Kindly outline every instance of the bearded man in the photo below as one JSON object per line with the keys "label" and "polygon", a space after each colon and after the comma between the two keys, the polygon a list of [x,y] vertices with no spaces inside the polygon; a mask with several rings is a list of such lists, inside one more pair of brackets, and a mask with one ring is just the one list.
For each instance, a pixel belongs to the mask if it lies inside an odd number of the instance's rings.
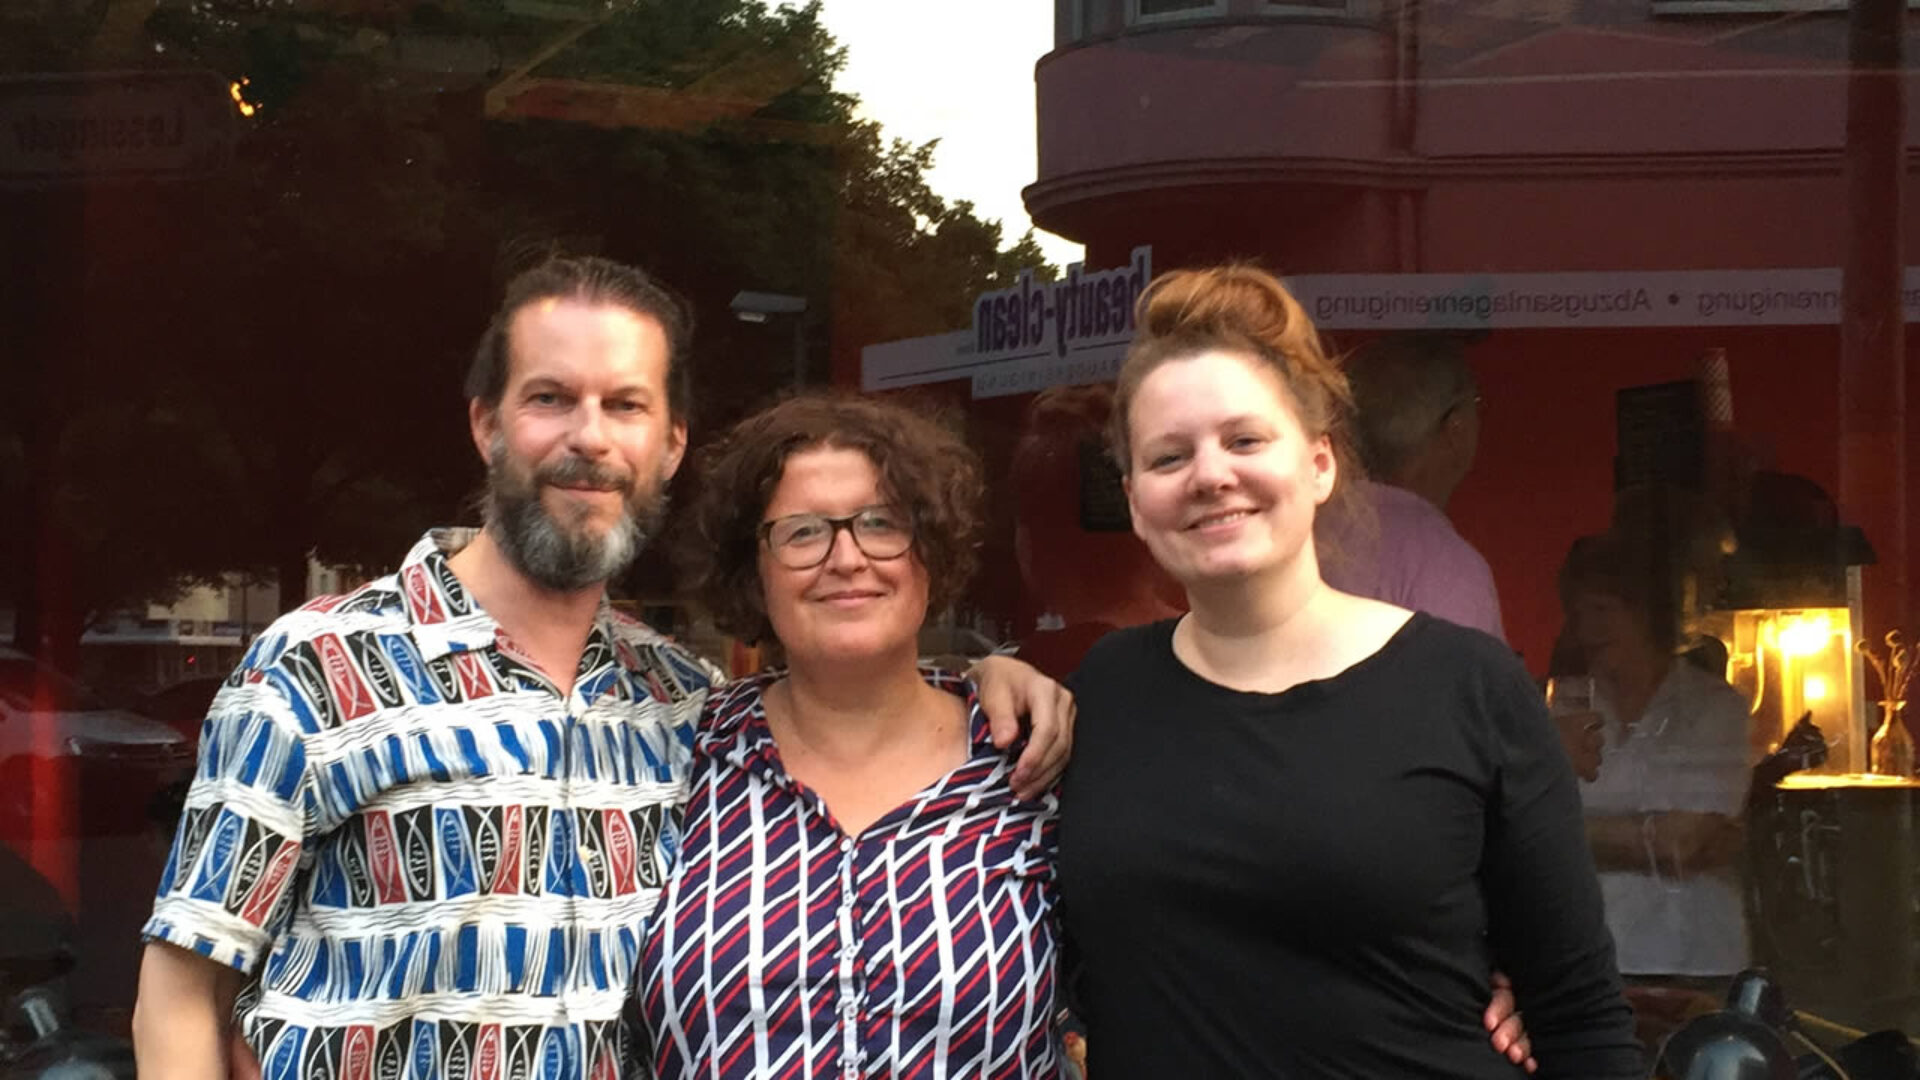
{"label": "bearded man", "polygon": [[[257,1066],[268,1080],[531,1078],[614,1080],[637,1067],[622,1011],[642,937],[677,854],[673,809],[684,798],[693,730],[716,671],[649,628],[612,610],[605,587],[655,535],[687,443],[689,313],[645,272],[601,258],[554,259],[516,278],[479,345],[467,379],[471,436],[488,469],[484,528],[429,531],[394,574],[283,616],[258,639],[214,702],[203,730],[200,764],[149,922],[133,1030],[142,1080],[213,1080]],[[1029,794],[1059,773],[1071,713],[1052,684],[1004,664],[981,692],[1003,746],[1018,736],[1018,704],[1032,707],[1033,733],[1021,762]]]}

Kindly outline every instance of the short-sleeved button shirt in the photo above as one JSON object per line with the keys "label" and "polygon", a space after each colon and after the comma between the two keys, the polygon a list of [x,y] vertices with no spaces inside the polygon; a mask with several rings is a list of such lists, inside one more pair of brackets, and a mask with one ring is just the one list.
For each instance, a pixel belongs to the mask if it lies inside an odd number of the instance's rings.
{"label": "short-sleeved button shirt", "polygon": [[570,693],[563,696],[462,588],[446,561],[471,535],[451,530],[428,534],[393,575],[282,617],[259,638],[216,699],[203,729],[200,765],[145,934],[257,976],[236,1017],[270,1080],[613,1079],[633,1057],[622,1016],[647,917],[655,910],[676,850],[673,813],[684,793],[694,724],[715,672],[646,627],[602,606]]}
{"label": "short-sleeved button shirt", "polygon": [[963,680],[930,672],[928,681],[969,698],[971,753],[967,761],[856,836],[845,835],[821,799],[787,774],[765,720],[761,697],[778,673],[742,681],[712,695],[696,745],[682,859],[645,947],[641,979],[641,1013],[654,1035],[656,1073],[664,1080],[703,1078],[1042,1078],[1055,1076],[1054,1012],[1056,800],[1019,801],[1010,790],[1011,759],[993,746],[985,718]]}

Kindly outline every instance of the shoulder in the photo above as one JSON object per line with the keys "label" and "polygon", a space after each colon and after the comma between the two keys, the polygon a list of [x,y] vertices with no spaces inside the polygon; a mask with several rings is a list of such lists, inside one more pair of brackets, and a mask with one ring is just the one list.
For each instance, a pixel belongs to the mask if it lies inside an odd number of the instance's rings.
{"label": "shoulder", "polygon": [[1698,702],[1716,704],[1731,702],[1738,703],[1741,699],[1739,693],[1724,679],[1688,660],[1676,657],[1663,687],[1667,692]]}
{"label": "shoulder", "polygon": [[1177,617],[1133,627],[1115,630],[1104,635],[1087,651],[1070,682],[1077,693],[1089,681],[1131,680],[1147,673],[1144,664],[1159,657],[1171,656],[1170,641]]}
{"label": "shoulder", "polygon": [[270,664],[293,645],[313,642],[326,637],[365,632],[401,632],[407,628],[406,614],[398,581],[395,575],[387,575],[346,594],[314,597],[299,607],[278,617],[255,639],[242,664],[249,666]]}
{"label": "shoulder", "polygon": [[249,645],[229,685],[256,685],[271,676],[282,675],[326,685],[327,673],[344,671],[356,652],[374,646],[373,639],[408,633],[409,623],[395,576],[390,575],[371,582],[348,594],[315,598],[274,620]]}
{"label": "shoulder", "polygon": [[1401,491],[1397,497],[1402,506],[1395,518],[1406,534],[1402,542],[1418,549],[1423,560],[1440,565],[1431,569],[1491,580],[1491,569],[1484,557],[1459,532],[1445,512],[1419,495]]}
{"label": "shoulder", "polygon": [[1458,624],[1425,612],[1415,612],[1387,651],[1392,661],[1382,666],[1387,677],[1410,687],[1424,684],[1430,690],[1453,690],[1450,696],[1482,708],[1494,706],[1504,711],[1517,703],[1525,708],[1538,703],[1539,691],[1521,661],[1507,644],[1483,631]]}
{"label": "shoulder", "polygon": [[1743,696],[1723,679],[1683,659],[1678,659],[1661,688],[1662,694],[1670,699],[1679,715],[1692,718],[1696,726],[1739,733],[1743,739],[1748,724],[1749,708]]}
{"label": "shoulder", "polygon": [[706,698],[697,721],[698,740],[708,753],[736,740],[745,729],[749,720],[762,709],[762,700],[767,689],[785,675],[784,669],[764,671],[717,686]]}
{"label": "shoulder", "polygon": [[607,621],[616,656],[626,669],[670,681],[679,696],[703,693],[725,683],[725,675],[717,666],[641,621],[616,610],[611,613]]}
{"label": "shoulder", "polygon": [[299,741],[330,729],[375,707],[365,671],[388,671],[388,661],[370,655],[379,652],[390,655],[395,638],[404,638],[410,625],[393,575],[369,583],[350,593],[317,597],[277,618],[251,641],[238,665],[209,703],[205,740],[215,745],[254,740],[267,724],[286,739]]}

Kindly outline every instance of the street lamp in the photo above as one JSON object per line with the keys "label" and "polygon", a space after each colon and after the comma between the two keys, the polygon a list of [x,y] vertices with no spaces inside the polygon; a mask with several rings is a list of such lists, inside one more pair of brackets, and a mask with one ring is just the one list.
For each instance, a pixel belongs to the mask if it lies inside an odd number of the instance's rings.
{"label": "street lamp", "polygon": [[793,330],[793,359],[792,364],[793,384],[796,389],[804,387],[806,382],[805,367],[804,314],[807,309],[807,300],[803,297],[785,294],[751,291],[739,291],[731,301],[730,307],[736,318],[743,322],[762,324],[777,315],[792,316]]}

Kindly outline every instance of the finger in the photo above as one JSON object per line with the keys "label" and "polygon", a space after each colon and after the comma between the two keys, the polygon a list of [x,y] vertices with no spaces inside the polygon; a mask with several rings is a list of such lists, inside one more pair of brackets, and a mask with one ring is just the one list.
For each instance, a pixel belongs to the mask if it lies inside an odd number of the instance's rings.
{"label": "finger", "polygon": [[1496,1049],[1502,1051],[1516,1064],[1521,1063],[1530,1052],[1530,1048],[1524,1026],[1517,1013],[1508,1017],[1499,1024],[1493,1035],[1493,1042]]}
{"label": "finger", "polygon": [[1483,1024],[1488,1031],[1497,1033],[1516,1013],[1516,1003],[1511,990],[1499,982],[1495,982],[1493,993],[1483,1016]]}
{"label": "finger", "polygon": [[1017,768],[1014,788],[1016,796],[1024,800],[1038,799],[1046,794],[1060,779],[1070,758],[1071,739],[1062,733],[1056,733],[1044,746],[1030,745]]}
{"label": "finger", "polygon": [[1012,689],[1005,684],[1005,680],[992,680],[978,684],[979,702],[988,719],[992,741],[995,747],[1004,750],[1021,737],[1021,720],[1014,701]]}
{"label": "finger", "polygon": [[1060,779],[1071,757],[1076,733],[1077,715],[1077,703],[1072,692],[1056,683],[1052,688],[1056,720],[1041,766],[1044,774],[1036,778],[1042,788],[1050,787]]}
{"label": "finger", "polygon": [[1058,703],[1044,696],[1035,701],[1029,729],[1029,740],[1015,767],[1011,780],[1017,797],[1030,799],[1045,791],[1064,762],[1064,750],[1062,746],[1064,716],[1058,712]]}

